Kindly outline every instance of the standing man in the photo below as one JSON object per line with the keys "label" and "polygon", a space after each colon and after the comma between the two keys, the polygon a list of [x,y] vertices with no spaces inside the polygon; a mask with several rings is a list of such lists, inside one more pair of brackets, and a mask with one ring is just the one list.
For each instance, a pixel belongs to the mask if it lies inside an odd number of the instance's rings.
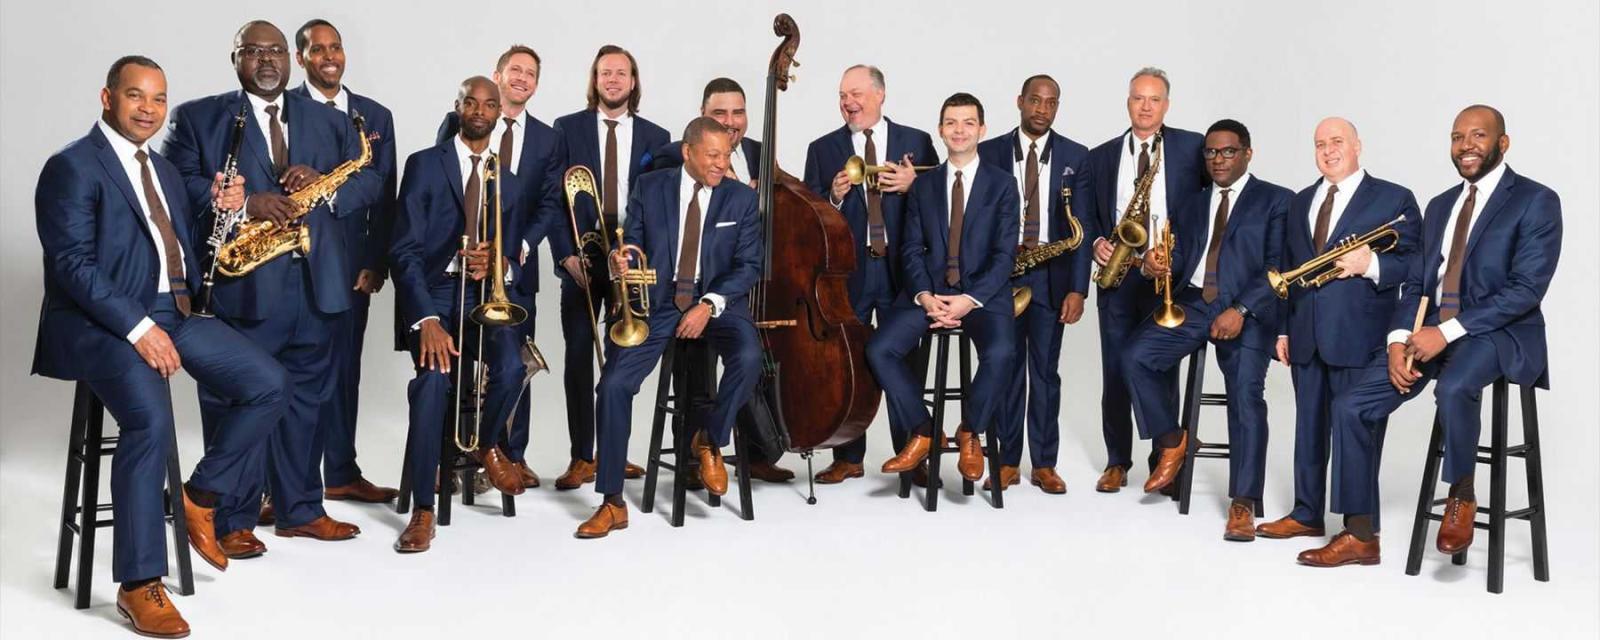
{"label": "standing man", "polygon": [[1263,274],[1279,267],[1284,224],[1293,192],[1257,178],[1247,172],[1253,155],[1249,130],[1236,120],[1223,119],[1208,128],[1203,152],[1212,182],[1173,222],[1178,246],[1170,261],[1156,258],[1160,250],[1146,252],[1147,271],[1159,278],[1172,268],[1173,302],[1185,311],[1185,321],[1176,328],[1165,328],[1147,319],[1131,334],[1121,367],[1142,438],[1153,440],[1162,454],[1144,490],[1157,491],[1175,481],[1186,452],[1187,432],[1180,429],[1176,389],[1166,387],[1180,363],[1208,342],[1213,345],[1227,394],[1231,504],[1224,539],[1245,542],[1255,539],[1254,506],[1262,499],[1268,438],[1264,380],[1276,338],[1279,302]]}
{"label": "standing man", "polygon": [[[392,488],[376,486],[365,478],[356,462],[356,431],[362,354],[371,296],[381,290],[388,273],[387,252],[396,188],[396,157],[392,114],[387,108],[368,97],[355,94],[341,83],[347,62],[340,32],[328,21],[313,18],[296,31],[296,62],[306,72],[306,82],[290,92],[324,103],[349,117],[359,115],[365,119],[365,132],[374,152],[372,165],[362,171],[372,171],[381,178],[377,201],[366,210],[350,212],[343,221],[349,272],[355,273],[350,312],[340,316],[339,324],[333,328],[331,366],[336,375],[333,393],[322,408],[311,479],[326,484],[325,499],[380,503],[394,499],[398,492]],[[320,479],[314,464],[319,457],[323,468]]]}
{"label": "standing man", "polygon": [[[183,178],[174,166],[145,145],[166,120],[167,86],[163,70],[149,58],[125,55],[110,66],[101,94],[102,118],[83,136],[49,158],[40,176],[35,197],[37,230],[44,254],[44,296],[32,373],[87,384],[116,420],[119,439],[110,472],[114,526],[113,579],[119,582],[117,609],[140,635],[165,638],[186,637],[191,630],[160,582],[168,571],[164,531],[166,462],[177,445],[169,380],[181,369],[228,402],[202,458],[181,490],[190,543],[203,560],[223,571],[229,563],[210,524],[219,500],[244,493],[252,485],[251,462],[277,427],[286,403],[286,372],[269,355],[218,319],[191,315],[191,292],[199,291],[200,265],[189,242],[193,217]],[[222,192],[220,172],[205,179],[203,206],[234,210],[244,206],[243,176]]]}
{"label": "standing man", "polygon": [[[625,242],[642,247],[658,277],[649,294],[655,302],[647,319],[649,336],[636,347],[608,344],[606,361],[598,387],[599,467],[596,490],[604,498],[594,515],[577,528],[577,538],[599,538],[628,525],[627,509],[621,495],[634,396],[672,339],[705,339],[724,365],[713,410],[694,429],[692,444],[703,486],[714,495],[723,495],[727,488],[727,473],[720,450],[728,444],[737,414],[754,390],[760,374],[761,349],[747,301],[748,293],[761,276],[762,242],[755,190],[726,178],[732,144],[725,125],[702,116],[690,122],[683,135],[682,169],[653,172],[639,180],[627,206]],[[620,275],[630,267],[619,253],[612,266]]]}
{"label": "standing man", "polygon": [[[1061,377],[1058,371],[1064,324],[1076,323],[1082,316],[1088,280],[1090,250],[1083,248],[1011,279],[1011,287],[1031,287],[1032,301],[1015,322],[1017,368],[1000,407],[997,422],[1002,443],[1001,488],[1019,483],[1024,424],[1026,420],[1032,484],[1049,494],[1064,494],[1067,486],[1055,469],[1058,451]],[[981,143],[977,150],[985,164],[1011,172],[1020,195],[1016,252],[1067,239],[1070,234],[1068,205],[1072,196],[1086,199],[1092,192],[1086,147],[1052,130],[1060,104],[1060,86],[1051,76],[1040,74],[1027,78],[1016,100],[1021,122],[1015,130]],[[1093,224],[1093,217],[1073,215],[1084,224]],[[1086,225],[1083,236],[1092,237],[1092,231]]]}
{"label": "standing man", "polygon": [[[323,511],[322,494],[312,476],[320,410],[332,392],[331,348],[334,330],[351,305],[351,262],[345,254],[344,217],[375,205],[382,178],[378,173],[363,168],[339,188],[332,203],[316,207],[297,220],[310,229],[312,251],[283,253],[239,278],[221,278],[213,294],[217,315],[274,357],[288,373],[290,394],[282,425],[273,434],[261,465],[255,466],[249,479],[258,485],[239,499],[224,499],[216,514],[216,529],[228,554],[237,558],[259,556],[266,548],[252,533],[260,515],[261,477],[269,480],[276,507],[276,534],[281,537],[309,537],[320,540],[346,540],[360,532],[356,526],[331,519]],[[209,184],[225,162],[234,118],[244,109],[248,120],[238,164],[240,175],[247,176],[245,212],[250,219],[286,224],[296,212],[289,195],[314,183],[326,172],[359,155],[360,141],[349,117],[286,90],[290,55],[284,34],[270,22],[252,21],[236,32],[232,60],[242,90],[194,100],[177,107],[163,151],[183,175],[191,207],[200,213],[201,228],[210,228]],[[229,400],[203,385],[199,396],[208,445],[214,443]]]}
{"label": "standing man", "polygon": [[[856,244],[857,261],[846,287],[858,318],[868,326],[881,322],[905,287],[898,256],[904,225],[906,194],[917,177],[912,165],[934,165],[938,160],[928,133],[892,122],[881,113],[886,96],[885,76],[877,67],[857,64],[846,69],[839,84],[839,109],[845,125],[811,142],[807,152],[805,183],[819,196],[827,199],[847,220]],[[834,449],[833,463],[815,476],[817,483],[832,484],[864,476],[865,435]],[[852,185],[843,167],[850,156],[862,157],[868,166],[887,164],[889,168],[877,176],[876,189],[866,184]],[[907,425],[895,422],[891,411],[892,443],[897,450],[902,446]]]}
{"label": "standing man", "polygon": [[[1325,480],[1334,409],[1355,388],[1364,368],[1376,360],[1381,368],[1389,322],[1396,309],[1396,287],[1407,278],[1420,233],[1419,211],[1411,191],[1370,175],[1360,165],[1361,142],[1354,125],[1340,117],[1323,119],[1314,131],[1315,157],[1322,179],[1295,195],[1286,225],[1283,264],[1292,268],[1321,255],[1342,238],[1364,234],[1404,216],[1396,227],[1399,236],[1392,250],[1378,254],[1365,247],[1344,255],[1336,263],[1341,277],[1318,288],[1290,287],[1287,316],[1281,319],[1275,356],[1292,370],[1296,394],[1295,507],[1289,515],[1256,528],[1259,535],[1271,538],[1323,535]],[[1332,494],[1334,512],[1345,514],[1346,535],[1337,536],[1329,548],[1333,554],[1318,554],[1320,563],[1378,562],[1376,477],[1385,425],[1381,421],[1373,429],[1340,434],[1333,451],[1340,472]],[[1371,485],[1356,479],[1371,474]]]}
{"label": "standing man", "polygon": [[[655,123],[637,116],[641,93],[637,62],[630,52],[614,44],[599,48],[590,70],[586,109],[557,119],[554,124],[568,150],[563,170],[580,165],[588,167],[600,184],[603,209],[597,212],[589,202],[574,203],[580,234],[603,229],[612,234],[619,228],[619,214],[629,202],[634,182],[650,167],[652,151],[667,143],[671,136]],[[572,490],[595,480],[595,406],[594,351],[596,326],[591,322],[609,299],[607,257],[590,254],[586,263],[569,232],[551,234],[552,251],[562,267],[555,271],[562,281],[561,316],[566,351],[563,376],[571,452],[569,467],[556,481],[557,490]],[[628,480],[643,477],[643,468],[626,461],[623,469]],[[606,240],[615,243],[614,234]]]}
{"label": "standing man", "polygon": [[[1511,143],[1501,112],[1487,105],[1472,105],[1457,114],[1450,136],[1451,158],[1462,182],[1432,199],[1425,212],[1422,250],[1413,261],[1389,326],[1387,353],[1375,355],[1362,370],[1354,389],[1336,401],[1332,412],[1337,445],[1380,444],[1386,417],[1407,400],[1418,397],[1431,380],[1439,380],[1434,393],[1445,438],[1444,478],[1450,487],[1435,547],[1444,555],[1465,552],[1472,543],[1477,504],[1473,487],[1481,422],[1482,389],[1501,376],[1518,385],[1548,386],[1548,358],[1541,304],[1561,255],[1562,223],[1559,196],[1543,185],[1517,173],[1502,163]],[[1370,555],[1361,552],[1349,531],[1322,548],[1300,553],[1300,562],[1315,566],[1378,561],[1377,539],[1372,539]],[[1377,495],[1377,465],[1353,466],[1340,462],[1334,470],[1346,495]],[[1412,333],[1414,318],[1422,296],[1430,298],[1422,330]]]}
{"label": "standing man", "polygon": [[[1156,171],[1149,195],[1149,215],[1146,221],[1147,238],[1156,239],[1169,214],[1180,212],[1207,181],[1201,155],[1205,137],[1198,133],[1166,126],[1163,120],[1170,106],[1170,82],[1164,70],[1146,66],[1130,79],[1126,103],[1131,126],[1125,133],[1091,150],[1089,159],[1093,188],[1091,216],[1099,236],[1093,241],[1093,259],[1103,269],[1115,246],[1109,238],[1128,207],[1140,177],[1147,171]],[[1107,450],[1107,464],[1095,487],[1102,493],[1115,493],[1127,484],[1127,473],[1131,465],[1133,425],[1130,414],[1131,400],[1120,365],[1131,334],[1160,303],[1152,280],[1132,268],[1119,287],[1098,290],[1097,301],[1101,336],[1102,396],[1102,431]],[[1169,374],[1170,388],[1176,390],[1176,369]],[[1162,134],[1158,163],[1154,137]]]}

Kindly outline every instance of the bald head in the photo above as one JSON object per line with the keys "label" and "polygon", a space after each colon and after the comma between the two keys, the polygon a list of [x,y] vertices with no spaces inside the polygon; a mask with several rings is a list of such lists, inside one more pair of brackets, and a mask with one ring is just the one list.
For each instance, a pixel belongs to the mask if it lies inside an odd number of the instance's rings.
{"label": "bald head", "polygon": [[882,73],[877,67],[866,65],[856,65],[847,69],[842,76],[839,88],[839,106],[841,115],[851,131],[860,131],[875,126],[881,117],[881,111],[886,95],[884,77]]}
{"label": "bald head", "polygon": [[1315,157],[1318,169],[1325,179],[1336,185],[1360,169],[1359,159],[1361,151],[1361,145],[1355,125],[1342,117],[1328,117],[1318,123],[1314,135]]}
{"label": "bald head", "polygon": [[455,104],[457,113],[460,119],[461,139],[476,150],[487,144],[487,138],[492,131],[501,111],[499,88],[491,79],[481,76],[468,77],[461,84]]}

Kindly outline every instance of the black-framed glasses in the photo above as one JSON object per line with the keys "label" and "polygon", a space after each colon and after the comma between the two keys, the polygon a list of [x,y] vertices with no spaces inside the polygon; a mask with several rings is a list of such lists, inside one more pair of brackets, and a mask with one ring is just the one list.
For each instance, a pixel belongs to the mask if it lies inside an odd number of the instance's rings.
{"label": "black-framed glasses", "polygon": [[245,45],[235,49],[242,57],[258,60],[269,58],[278,58],[287,57],[288,51],[285,47],[277,46],[276,45],[265,47],[254,45]]}
{"label": "black-framed glasses", "polygon": [[1203,151],[1203,157],[1208,160],[1212,159],[1219,155],[1226,159],[1233,159],[1239,155],[1245,149],[1233,146],[1220,148],[1205,148]]}

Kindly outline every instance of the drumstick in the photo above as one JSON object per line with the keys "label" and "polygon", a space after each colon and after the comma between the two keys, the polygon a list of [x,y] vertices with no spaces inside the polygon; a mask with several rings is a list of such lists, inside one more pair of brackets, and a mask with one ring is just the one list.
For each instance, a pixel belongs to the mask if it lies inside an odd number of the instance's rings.
{"label": "drumstick", "polygon": [[[1419,301],[1418,307],[1415,316],[1412,334],[1414,335],[1422,329],[1429,300],[1429,296],[1422,296]],[[1406,370],[1409,371],[1413,370],[1413,364],[1414,356],[1407,354],[1406,361]]]}

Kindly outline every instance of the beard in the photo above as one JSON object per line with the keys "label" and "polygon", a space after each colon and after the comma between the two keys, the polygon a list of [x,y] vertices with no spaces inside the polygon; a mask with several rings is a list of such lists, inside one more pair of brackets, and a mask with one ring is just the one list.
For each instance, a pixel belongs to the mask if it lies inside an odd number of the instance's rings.
{"label": "beard", "polygon": [[463,137],[468,140],[481,140],[487,138],[492,131],[494,125],[492,121],[484,123],[475,123],[473,120],[462,119],[461,129]]}
{"label": "beard", "polygon": [[1452,156],[1452,161],[1463,178],[1474,183],[1499,166],[1503,159],[1503,155],[1498,144],[1491,146],[1488,152],[1484,154],[1483,160],[1474,174],[1468,175],[1463,172],[1458,158]]}
{"label": "beard", "polygon": [[632,95],[624,95],[620,100],[614,101],[606,97],[602,94],[600,97],[601,104],[608,110],[615,110],[620,109],[627,105],[631,96]]}

